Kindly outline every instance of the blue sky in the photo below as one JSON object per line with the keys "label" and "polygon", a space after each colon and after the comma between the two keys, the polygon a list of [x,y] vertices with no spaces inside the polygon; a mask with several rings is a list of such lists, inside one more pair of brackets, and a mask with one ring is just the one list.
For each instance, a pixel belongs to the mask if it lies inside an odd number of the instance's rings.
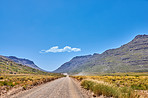
{"label": "blue sky", "polygon": [[[64,63],[68,61],[73,57],[79,55],[84,55],[96,53],[101,53],[108,49],[116,48],[132,40],[136,35],[141,34],[148,34],[148,0],[0,0],[0,51],[0,55],[11,55],[23,58],[27,58],[34,61],[37,65],[43,69],[50,71],[54,70]],[[54,52],[50,48],[55,47],[58,52]],[[73,48],[80,49],[79,51],[72,50]],[[63,47],[69,47],[64,50]]]}

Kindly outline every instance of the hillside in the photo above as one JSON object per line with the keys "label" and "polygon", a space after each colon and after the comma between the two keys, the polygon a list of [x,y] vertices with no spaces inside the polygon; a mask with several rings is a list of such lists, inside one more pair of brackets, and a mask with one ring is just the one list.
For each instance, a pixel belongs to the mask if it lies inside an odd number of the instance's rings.
{"label": "hillside", "polygon": [[19,64],[9,59],[4,56],[0,56],[0,74],[36,74],[45,75],[49,74],[50,75],[55,75],[53,73],[49,73],[41,71],[37,69],[32,68],[25,65]]}
{"label": "hillside", "polygon": [[41,70],[43,69],[41,69],[36,65],[35,65],[33,61],[26,59],[18,58],[14,56],[6,56],[7,58],[19,64],[25,65],[29,67]]}
{"label": "hillside", "polygon": [[68,62],[67,62],[60,67],[56,70],[54,72],[62,73],[67,72],[65,73],[70,72],[74,70],[77,70],[78,66],[79,67],[84,63],[88,61],[88,59],[89,59],[93,56],[90,55],[86,55],[88,56],[77,56],[73,58],[73,59]]}
{"label": "hillside", "polygon": [[76,57],[64,64],[56,70],[53,72],[66,73],[64,72],[71,73],[79,73],[83,74],[98,73],[106,73],[123,72],[144,72],[148,71],[148,35],[137,35],[132,41],[124,45],[119,48],[115,49],[111,49],[106,51],[101,54],[96,54],[88,56],[90,57],[84,56]]}

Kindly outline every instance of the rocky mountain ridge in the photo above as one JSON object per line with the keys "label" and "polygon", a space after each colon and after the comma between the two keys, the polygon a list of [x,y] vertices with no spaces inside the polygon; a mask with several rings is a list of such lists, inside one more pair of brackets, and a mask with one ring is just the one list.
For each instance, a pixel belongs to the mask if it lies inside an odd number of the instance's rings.
{"label": "rocky mountain ridge", "polygon": [[56,70],[53,72],[68,73],[105,73],[123,72],[141,72],[148,71],[148,35],[137,35],[133,40],[126,44],[121,46],[121,47],[115,49],[111,49],[107,50],[101,54],[96,54],[88,56],[83,56],[79,58],[75,57],[71,60],[68,62],[64,64]]}
{"label": "rocky mountain ridge", "polygon": [[35,65],[33,61],[26,59],[22,58],[18,58],[14,56],[6,56],[7,58],[19,64],[25,65],[29,67],[41,70],[37,65]]}
{"label": "rocky mountain ridge", "polygon": [[0,54],[0,75],[3,74],[50,74],[52,73],[47,73],[47,72],[36,69],[28,66],[17,63],[8,58],[4,56],[1,56]]}

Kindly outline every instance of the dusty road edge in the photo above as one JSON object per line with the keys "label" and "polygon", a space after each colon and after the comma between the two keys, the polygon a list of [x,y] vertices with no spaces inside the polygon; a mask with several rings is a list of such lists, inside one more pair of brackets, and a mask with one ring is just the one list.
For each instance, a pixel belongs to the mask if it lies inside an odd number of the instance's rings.
{"label": "dusty road edge", "polygon": [[80,86],[81,91],[89,96],[89,98],[105,98],[103,97],[93,97],[94,94],[92,94],[94,93],[89,90],[84,89],[81,85],[81,82],[74,78],[70,77],[73,81],[73,82],[77,84],[77,86]]}
{"label": "dusty road edge", "polygon": [[[70,77],[77,85],[78,86],[82,87],[81,88],[81,91],[86,94],[91,98],[110,98],[108,97],[104,97],[103,95],[99,96],[94,96],[94,93],[89,90],[84,89],[81,85],[81,82],[74,78]],[[111,98],[112,98],[112,97],[111,96]]]}
{"label": "dusty road edge", "polygon": [[[4,94],[1,94],[0,98],[10,98],[17,94],[19,94],[23,92],[25,92],[31,89],[40,87],[40,86],[53,81],[59,79],[59,78],[52,80],[48,82],[40,84],[40,85],[33,86],[30,88],[24,90],[23,87],[17,86],[11,89],[7,92],[4,92]],[[61,76],[61,78],[62,78],[62,77]]]}

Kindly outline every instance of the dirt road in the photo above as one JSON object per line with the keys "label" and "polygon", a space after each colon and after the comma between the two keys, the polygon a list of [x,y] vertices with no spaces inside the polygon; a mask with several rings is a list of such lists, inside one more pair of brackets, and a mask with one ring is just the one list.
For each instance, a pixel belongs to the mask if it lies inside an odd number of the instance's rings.
{"label": "dirt road", "polygon": [[11,97],[12,98],[90,98],[87,94],[83,92],[81,87],[76,83],[76,81],[67,76],[68,77],[61,78],[45,84],[38,87],[36,87],[32,89],[22,92],[16,95]]}

